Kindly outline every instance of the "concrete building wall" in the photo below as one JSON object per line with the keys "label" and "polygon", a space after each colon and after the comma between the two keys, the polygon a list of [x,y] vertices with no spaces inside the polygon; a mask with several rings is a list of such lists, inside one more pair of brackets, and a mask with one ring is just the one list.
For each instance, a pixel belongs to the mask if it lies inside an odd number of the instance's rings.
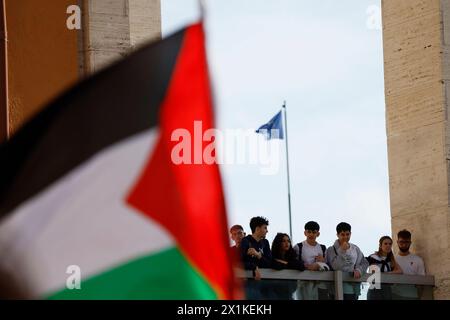
{"label": "concrete building wall", "polygon": [[0,143],[6,140],[8,136],[8,86],[7,79],[8,75],[7,48],[8,47],[7,40],[6,18],[5,7],[5,1],[0,1]]}
{"label": "concrete building wall", "polygon": [[82,2],[83,6],[84,23],[83,36],[84,42],[81,46],[80,55],[83,59],[83,68],[85,73],[89,74],[95,72],[113,62],[121,58],[141,44],[147,41],[155,40],[161,38],[161,17],[160,0],[86,0]]}
{"label": "concrete building wall", "polygon": [[9,135],[14,132],[29,118],[38,111],[53,97],[76,81],[78,77],[77,60],[77,38],[76,31],[68,30],[66,26],[66,7],[77,2],[72,0],[45,1],[27,0],[6,0],[6,16],[8,35],[8,67],[9,101],[8,111],[9,119]]}
{"label": "concrete building wall", "polygon": [[450,71],[448,52],[448,47],[450,36],[448,24],[450,11],[448,1],[434,0],[383,0],[383,30],[387,134],[392,225],[393,235],[405,228],[411,231],[413,235],[412,251],[422,256],[425,260],[427,272],[436,276],[435,297],[450,299],[450,273],[449,166],[450,138],[448,120],[448,107]]}
{"label": "concrete building wall", "polygon": [[139,47],[139,46],[148,41],[161,39],[161,9],[160,0],[129,0],[129,9],[130,31],[130,42],[133,48]]}
{"label": "concrete building wall", "polygon": [[[3,121],[8,121],[9,135],[13,134],[22,124],[56,96],[79,80],[81,76],[87,75],[97,71],[112,62],[126,55],[144,42],[161,38],[161,17],[160,0],[60,0],[56,1],[16,0],[6,0],[6,15],[8,34],[8,68],[9,100],[6,120],[2,117]],[[80,5],[82,16],[82,30],[69,30],[66,25],[66,21],[69,16],[66,11],[70,5]]]}

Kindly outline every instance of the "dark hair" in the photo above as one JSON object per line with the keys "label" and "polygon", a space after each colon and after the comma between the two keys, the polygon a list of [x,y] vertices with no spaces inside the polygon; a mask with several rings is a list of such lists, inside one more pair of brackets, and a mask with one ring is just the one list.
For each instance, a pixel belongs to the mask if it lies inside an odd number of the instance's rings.
{"label": "dark hair", "polygon": [[351,232],[351,225],[345,222],[343,222],[339,223],[336,227],[336,230],[339,235],[340,232],[347,231]]}
{"label": "dark hair", "polygon": [[288,261],[294,260],[298,257],[295,251],[292,247],[292,245],[291,244],[287,252],[283,252],[281,249],[281,245],[283,241],[283,238],[286,237],[291,241],[289,235],[285,233],[277,233],[272,243],[271,252],[272,250],[272,255],[273,259],[280,259]]}
{"label": "dark hair", "polygon": [[230,229],[230,233],[236,230],[244,230],[242,226],[237,224],[235,225],[233,225]]}
{"label": "dark hair", "polygon": [[256,229],[256,227],[260,227],[263,225],[269,225],[269,221],[266,218],[259,216],[255,217],[253,217],[250,221],[250,226],[252,233],[254,233]]}
{"label": "dark hair", "polygon": [[306,223],[304,227],[305,230],[309,230],[313,231],[317,230],[318,232],[320,229],[320,227],[318,223],[314,221],[310,221]]}
{"label": "dark hair", "polygon": [[398,238],[407,239],[411,239],[411,234],[408,230],[404,229],[400,231],[399,231],[397,235]]}

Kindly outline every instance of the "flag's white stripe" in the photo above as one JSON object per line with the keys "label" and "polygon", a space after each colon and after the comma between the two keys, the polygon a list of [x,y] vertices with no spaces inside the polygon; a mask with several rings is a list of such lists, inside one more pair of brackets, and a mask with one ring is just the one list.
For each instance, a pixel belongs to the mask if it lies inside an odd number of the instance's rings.
{"label": "flag's white stripe", "polygon": [[157,142],[157,130],[153,129],[130,138],[106,149],[65,176],[40,193],[17,208],[0,226],[0,265],[15,272],[35,296],[62,289],[68,276],[65,271],[69,265],[78,265],[81,269],[82,279],[98,273],[134,258],[174,246],[174,241],[168,233],[153,221],[126,205],[124,199],[139,175]]}

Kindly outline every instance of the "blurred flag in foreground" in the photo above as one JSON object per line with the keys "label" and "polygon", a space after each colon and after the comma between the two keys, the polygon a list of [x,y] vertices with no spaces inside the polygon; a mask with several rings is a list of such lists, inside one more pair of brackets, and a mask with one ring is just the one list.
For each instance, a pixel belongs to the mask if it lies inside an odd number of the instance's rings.
{"label": "blurred flag in foreground", "polygon": [[230,256],[225,208],[219,169],[216,164],[175,165],[170,158],[174,143],[170,134],[179,127],[194,135],[193,121],[202,121],[202,133],[213,127],[213,112],[204,43],[203,26],[199,23],[186,28],[162,41],[147,46],[120,62],[81,83],[49,105],[0,148],[0,269],[25,297],[59,299],[195,299],[233,298],[234,279]]}

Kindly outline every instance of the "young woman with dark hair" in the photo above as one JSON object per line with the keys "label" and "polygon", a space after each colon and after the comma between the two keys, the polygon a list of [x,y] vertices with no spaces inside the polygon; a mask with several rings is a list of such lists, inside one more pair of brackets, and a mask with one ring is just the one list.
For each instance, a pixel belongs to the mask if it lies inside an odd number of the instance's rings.
{"label": "young woman with dark hair", "polygon": [[287,234],[283,233],[277,233],[272,243],[272,267],[277,270],[286,269],[291,269],[303,271],[305,269],[303,263],[298,260],[297,255],[292,246],[290,238]]}
{"label": "young woman with dark hair", "polygon": [[[284,233],[278,233],[275,237],[272,243],[272,268],[277,270],[288,269],[292,269],[302,271],[305,269],[303,263],[297,258],[297,254],[292,247],[290,237]],[[272,280],[272,287],[276,299],[289,300],[293,299],[293,294],[297,288],[297,281],[291,280]]]}

